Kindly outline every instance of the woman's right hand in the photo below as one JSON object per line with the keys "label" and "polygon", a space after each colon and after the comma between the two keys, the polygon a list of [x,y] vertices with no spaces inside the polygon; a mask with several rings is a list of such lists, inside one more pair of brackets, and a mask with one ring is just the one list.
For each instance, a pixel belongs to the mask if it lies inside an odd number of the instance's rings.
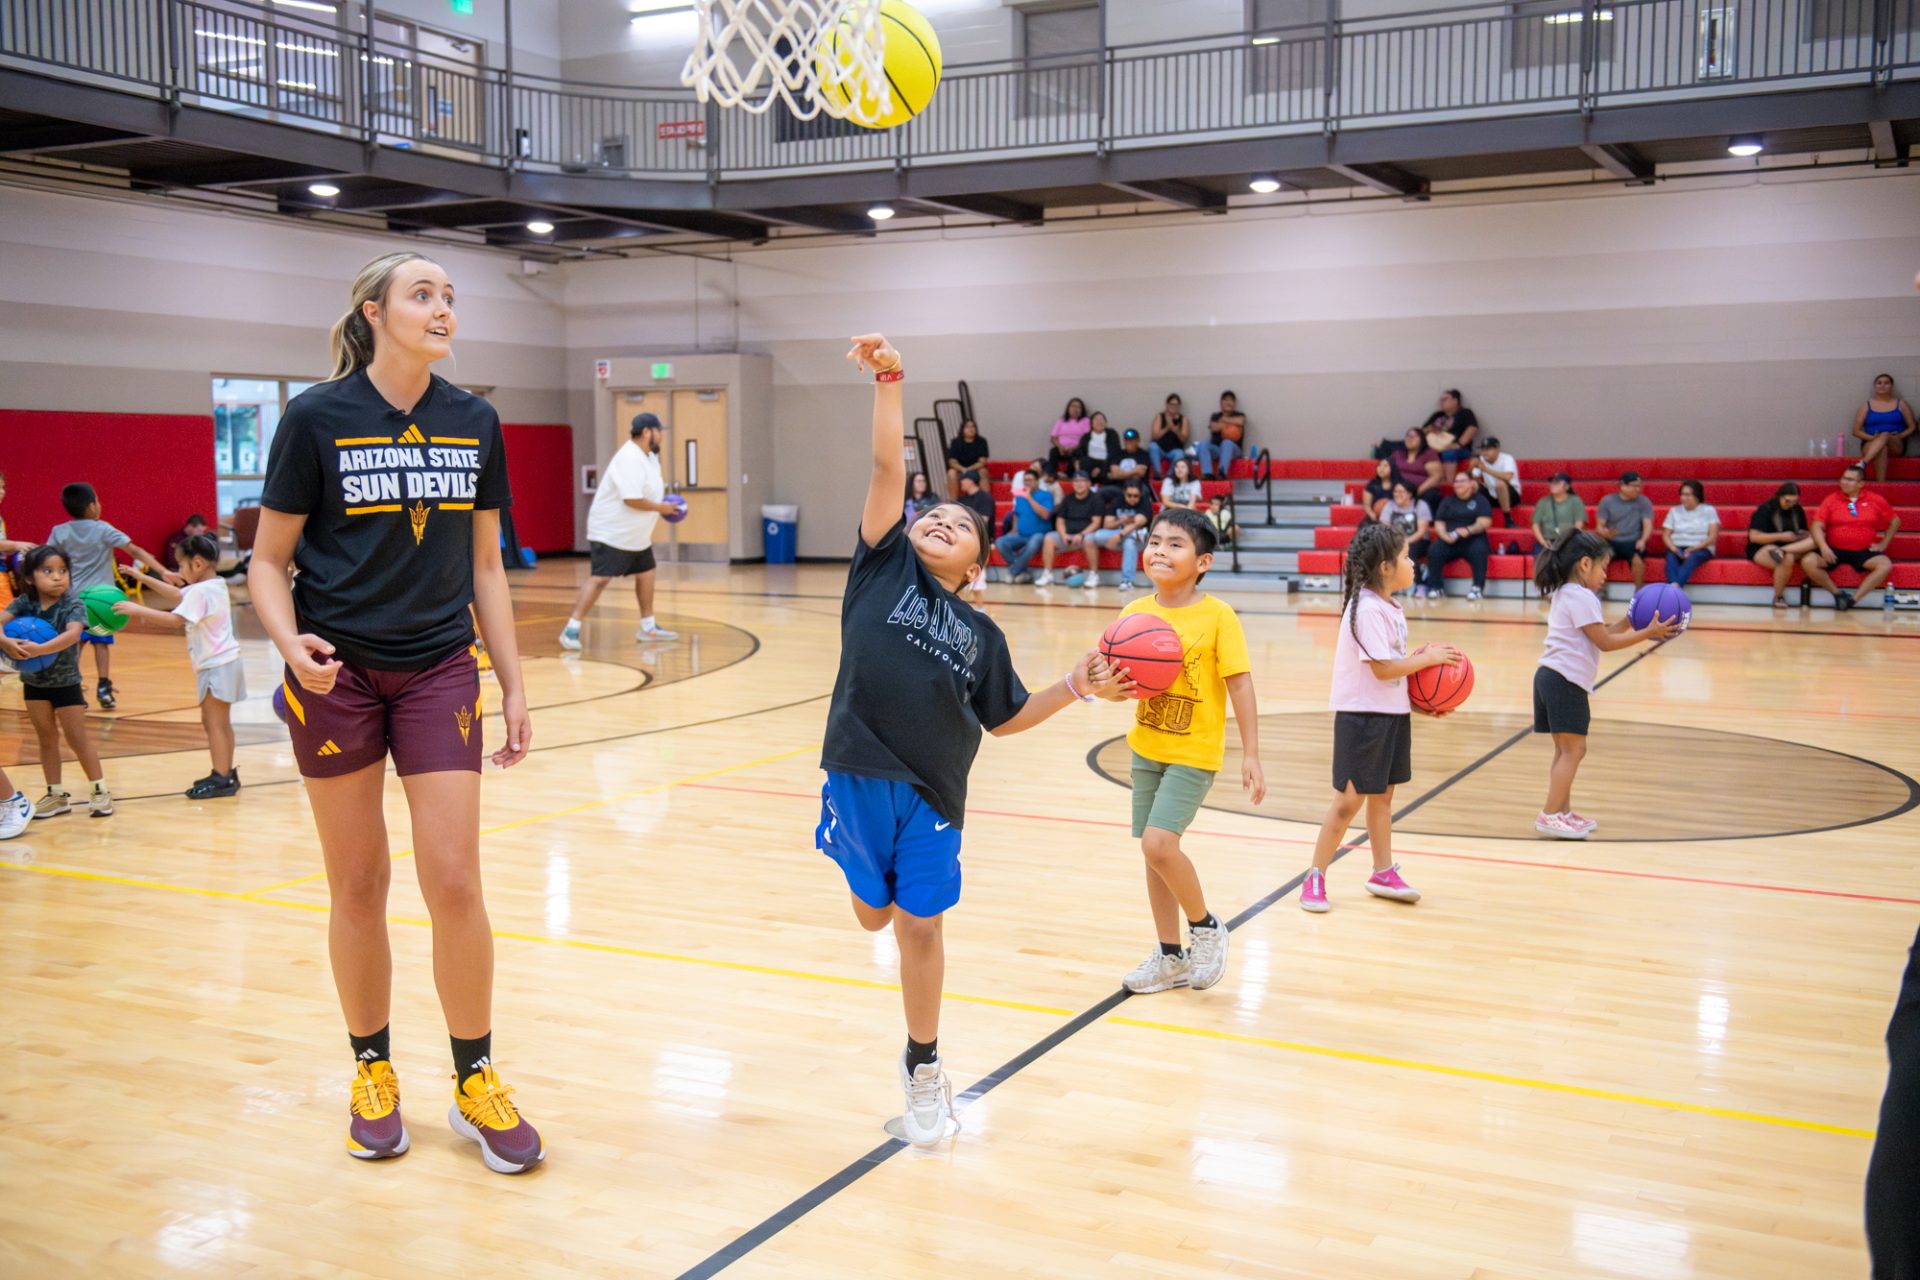
{"label": "woman's right hand", "polygon": [[332,657],[335,647],[320,637],[304,632],[294,638],[292,652],[283,651],[283,656],[301,687],[311,693],[322,695],[330,693],[338,677],[341,663]]}

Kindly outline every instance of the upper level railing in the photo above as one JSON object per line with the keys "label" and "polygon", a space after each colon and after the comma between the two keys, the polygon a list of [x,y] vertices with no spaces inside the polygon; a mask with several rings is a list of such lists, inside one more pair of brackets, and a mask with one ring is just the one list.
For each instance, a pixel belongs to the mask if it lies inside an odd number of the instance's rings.
{"label": "upper level railing", "polygon": [[490,165],[617,177],[712,179],[803,169],[866,169],[1038,153],[1098,152],[1172,142],[1341,130],[1411,121],[1598,109],[1610,104],[1833,85],[1880,85],[1920,73],[1920,0],[1521,0],[1110,48],[1085,55],[950,66],[935,99],[919,117],[894,131],[869,131],[838,121],[702,108],[687,90],[567,82],[451,60],[250,0],[0,0],[0,64]]}

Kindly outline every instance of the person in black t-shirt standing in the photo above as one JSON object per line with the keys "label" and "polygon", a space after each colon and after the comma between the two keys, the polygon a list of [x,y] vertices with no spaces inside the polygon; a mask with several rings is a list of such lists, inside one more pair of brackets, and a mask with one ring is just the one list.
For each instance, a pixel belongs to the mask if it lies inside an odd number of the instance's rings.
{"label": "person in black t-shirt standing", "polygon": [[1472,582],[1467,599],[1480,600],[1485,588],[1490,548],[1486,531],[1492,523],[1492,505],[1470,472],[1462,471],[1455,474],[1452,494],[1442,501],[1434,516],[1430,543],[1426,558],[1426,583],[1416,590],[1416,596],[1445,595],[1444,576],[1446,566],[1455,559],[1466,559],[1472,572]]}
{"label": "person in black t-shirt standing", "polygon": [[906,528],[898,499],[904,482],[901,360],[882,335],[855,337],[848,358],[876,374],[871,475],[842,606],[842,654],[827,721],[821,764],[827,775],[815,845],[844,872],[857,920],[869,932],[892,928],[898,945],[908,1044],[897,1065],[906,1103],[899,1136],[924,1147],[949,1136],[952,1094],[938,1055],[937,1036],[944,968],[943,918],[960,899],[960,849],[967,779],[984,728],[998,736],[1030,729],[1073,702],[1118,689],[1112,676],[1096,687],[1088,672],[1095,655],[1087,652],[1068,676],[1030,695],[1013,668],[1004,637],[993,621],[964,602],[959,593],[982,574],[991,548],[988,525],[959,503],[938,504]]}
{"label": "person in black t-shirt standing", "polygon": [[431,373],[429,365],[449,354],[456,327],[453,288],[440,266],[416,253],[399,251],[368,262],[352,285],[352,309],[332,330],[333,375],[291,400],[271,447],[248,583],[259,619],[286,663],[282,689],[294,751],[318,828],[331,894],[328,949],[357,1067],[350,1098],[349,1154],[365,1160],[399,1156],[409,1147],[388,1047],[392,970],[385,914],[391,862],[382,803],[386,758],[391,753],[412,813],[415,871],[433,921],[434,968],[456,1067],[451,1127],[480,1146],[485,1164],[498,1173],[520,1173],[545,1157],[540,1135],[519,1115],[491,1064],[492,932],[480,889],[479,824],[482,717],[474,625],[476,616],[501,690],[505,743],[491,758],[503,768],[518,763],[529,750],[531,730],[500,543],[501,512],[511,504],[502,434],[494,408]]}

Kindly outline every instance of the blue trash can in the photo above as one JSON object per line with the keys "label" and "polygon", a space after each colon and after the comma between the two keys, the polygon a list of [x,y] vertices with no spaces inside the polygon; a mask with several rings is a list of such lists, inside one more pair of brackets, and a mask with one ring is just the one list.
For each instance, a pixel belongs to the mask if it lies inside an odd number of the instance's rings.
{"label": "blue trash can", "polygon": [[765,544],[765,559],[767,564],[794,564],[797,558],[797,531],[798,509],[796,505],[772,504],[761,507]]}

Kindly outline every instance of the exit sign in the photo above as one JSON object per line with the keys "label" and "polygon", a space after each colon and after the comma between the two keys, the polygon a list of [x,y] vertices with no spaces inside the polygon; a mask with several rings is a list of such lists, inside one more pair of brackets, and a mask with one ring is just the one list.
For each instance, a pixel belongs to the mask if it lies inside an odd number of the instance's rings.
{"label": "exit sign", "polygon": [[656,380],[666,380],[673,378],[673,365],[668,362],[656,362],[651,365],[651,377]]}
{"label": "exit sign", "polygon": [[451,8],[456,15],[471,16],[474,11],[474,0],[451,0]]}

